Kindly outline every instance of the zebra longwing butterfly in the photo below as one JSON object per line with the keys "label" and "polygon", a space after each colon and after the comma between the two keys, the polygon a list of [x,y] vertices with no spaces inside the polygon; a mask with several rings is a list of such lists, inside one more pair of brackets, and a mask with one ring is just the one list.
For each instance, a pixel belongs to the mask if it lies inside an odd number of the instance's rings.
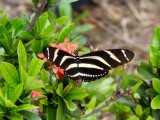
{"label": "zebra longwing butterfly", "polygon": [[130,61],[131,61],[134,56],[134,54],[132,51],[125,49],[116,49],[102,50],[93,52],[80,56],[76,53],[75,52],[75,56],[72,55],[62,50],[52,47],[46,47],[48,48],[44,48],[43,52],[44,56],[48,59],[48,61],[53,63],[65,71],[65,75],[75,81],[79,80],[86,81],[92,81],[100,78],[103,77],[108,74],[109,70],[111,70],[111,69],[124,64]]}

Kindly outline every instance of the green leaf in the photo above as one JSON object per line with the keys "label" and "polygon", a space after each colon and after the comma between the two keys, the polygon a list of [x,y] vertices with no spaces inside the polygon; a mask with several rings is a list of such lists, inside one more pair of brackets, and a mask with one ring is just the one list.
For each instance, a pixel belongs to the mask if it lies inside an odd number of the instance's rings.
{"label": "green leaf", "polygon": [[41,72],[41,80],[45,83],[49,83],[49,76],[46,70],[44,69],[42,69]]}
{"label": "green leaf", "polygon": [[55,20],[55,23],[59,24],[58,25],[58,27],[60,27],[66,23],[68,18],[67,16],[63,16]]}
{"label": "green leaf", "polygon": [[81,34],[89,31],[94,29],[94,26],[93,25],[88,23],[89,24],[79,25],[81,26],[76,26],[74,30],[73,28],[73,33],[76,34]]}
{"label": "green leaf", "polygon": [[132,87],[132,93],[135,93],[139,87],[143,84],[143,81],[141,81],[137,83]]}
{"label": "green leaf", "polygon": [[62,31],[60,33],[57,41],[55,41],[56,44],[60,43],[64,41],[64,39],[68,37],[74,25],[73,23],[71,24],[70,24],[64,27]]}
{"label": "green leaf", "polygon": [[156,67],[160,67],[160,52],[152,45],[150,45],[149,50],[149,62],[152,66]]}
{"label": "green leaf", "polygon": [[64,102],[59,98],[58,101],[58,107],[57,111],[56,120],[64,120],[65,118],[65,114],[66,110]]}
{"label": "green leaf", "polygon": [[64,4],[70,3],[78,1],[79,0],[61,0],[61,1],[56,3],[52,5],[52,7],[57,6]]}
{"label": "green leaf", "polygon": [[17,86],[19,82],[19,78],[18,73],[16,69],[12,64],[5,62],[1,62],[0,67],[0,71],[2,76],[9,85],[13,87]]}
{"label": "green leaf", "polygon": [[71,85],[73,84],[69,84],[64,88],[63,93],[63,95],[66,96],[71,90],[73,86]]}
{"label": "green leaf", "polygon": [[160,50],[160,27],[158,26],[156,26],[154,30],[152,41],[152,45],[158,50]]}
{"label": "green leaf", "polygon": [[21,31],[18,35],[19,39],[26,41],[30,41],[35,38],[33,36],[31,33],[25,31]]}
{"label": "green leaf", "polygon": [[10,120],[23,120],[23,117],[21,115],[17,114],[11,115],[13,114],[9,115],[6,115],[6,117]]}
{"label": "green leaf", "polygon": [[25,83],[26,80],[28,75],[27,75],[26,71],[25,71],[23,66],[21,65],[19,65],[19,71],[20,79],[21,83]]}
{"label": "green leaf", "polygon": [[92,97],[88,104],[87,103],[87,107],[91,108],[89,109],[94,109],[96,106],[97,101],[96,97]]}
{"label": "green leaf", "polygon": [[0,40],[2,45],[3,46],[6,53],[9,54],[10,52],[11,46],[9,38],[4,34],[3,33],[4,37],[4,38]]}
{"label": "green leaf", "polygon": [[33,40],[32,43],[32,48],[35,53],[39,53],[42,52],[42,49],[39,49],[43,47],[43,41],[41,40]]}
{"label": "green leaf", "polygon": [[28,120],[42,120],[39,116],[32,112],[28,111],[19,111],[21,112],[17,112],[19,113],[25,118]]}
{"label": "green leaf", "polygon": [[23,83],[22,83],[18,85],[17,85],[12,93],[12,95],[10,99],[14,104],[17,100],[17,98],[18,100],[22,92],[23,88]]}
{"label": "green leaf", "polygon": [[138,117],[141,117],[142,115],[142,107],[138,104],[135,109],[135,112]]}
{"label": "green leaf", "polygon": [[63,83],[61,83],[58,85],[58,89],[57,87],[56,92],[59,96],[64,97],[63,92]]}
{"label": "green leaf", "polygon": [[155,120],[150,116],[148,116],[146,120]]}
{"label": "green leaf", "polygon": [[76,109],[76,105],[70,100],[72,99],[67,98],[63,98],[64,102],[65,102],[67,107],[70,111],[74,111]]}
{"label": "green leaf", "polygon": [[20,105],[16,107],[11,109],[12,112],[17,112],[25,110],[33,109],[37,109],[39,107],[29,104],[23,104],[21,105]]}
{"label": "green leaf", "polygon": [[86,93],[86,88],[77,88],[75,89],[74,89],[70,92],[67,94],[66,98],[69,97],[67,98],[73,99],[80,100],[89,95]]}
{"label": "green leaf", "polygon": [[138,66],[137,70],[139,74],[143,76],[145,79],[150,80],[156,76],[154,75],[151,68],[147,63],[141,62],[141,64],[142,65]]}
{"label": "green leaf", "polygon": [[61,17],[62,16],[68,16],[68,23],[71,23],[72,19],[72,9],[71,4],[66,4],[58,6],[59,12]]}
{"label": "green leaf", "polygon": [[41,60],[37,58],[33,58],[31,61],[28,72],[28,75],[33,76],[37,76],[38,74],[39,72],[40,74],[40,70],[43,64],[43,60]]}
{"label": "green leaf", "polygon": [[49,120],[56,120],[57,109],[55,109],[51,106],[50,105],[46,106],[46,119]]}
{"label": "green leaf", "polygon": [[5,107],[8,108],[15,108],[16,106],[13,102],[9,100],[5,100]]}
{"label": "green leaf", "polygon": [[125,89],[127,89],[129,86],[129,75],[125,72],[123,76],[122,84],[122,88]]}
{"label": "green leaf", "polygon": [[20,66],[24,66],[23,67],[26,71],[27,60],[27,56],[25,48],[21,41],[19,41],[17,53],[18,55],[18,61]]}
{"label": "green leaf", "polygon": [[36,22],[35,29],[37,35],[39,35],[46,27],[48,19],[48,14],[46,12],[44,13],[40,16]]}
{"label": "green leaf", "polygon": [[8,14],[4,12],[2,12],[4,11],[0,9],[0,24],[1,24],[5,25],[8,21]]}
{"label": "green leaf", "polygon": [[21,16],[21,20],[24,27],[25,26],[26,29],[29,23],[29,20],[27,14],[24,12],[22,12]]}
{"label": "green leaf", "polygon": [[158,95],[152,99],[151,104],[151,108],[154,109],[160,109],[160,101],[159,103],[160,99],[160,95]]}
{"label": "green leaf", "polygon": [[31,91],[39,88],[43,88],[44,86],[43,82],[40,80],[37,81],[35,77],[31,76],[28,76],[24,85],[25,94],[26,93],[27,93]]}
{"label": "green leaf", "polygon": [[32,0],[33,5],[34,4],[38,4],[39,2],[39,0]]}
{"label": "green leaf", "polygon": [[155,89],[160,95],[160,80],[156,78],[153,78],[152,82],[154,90]]}
{"label": "green leaf", "polygon": [[12,45],[10,50],[11,54],[11,55],[15,53],[17,50],[18,45],[19,41],[19,39],[14,39],[14,43]]}
{"label": "green leaf", "polygon": [[0,105],[4,106],[5,99],[3,93],[2,89],[0,89]]}

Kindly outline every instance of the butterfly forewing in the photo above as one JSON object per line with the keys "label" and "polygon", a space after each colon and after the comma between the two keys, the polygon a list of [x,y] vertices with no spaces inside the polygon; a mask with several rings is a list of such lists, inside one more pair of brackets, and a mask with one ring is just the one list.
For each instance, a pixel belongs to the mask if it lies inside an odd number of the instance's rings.
{"label": "butterfly forewing", "polygon": [[43,52],[45,56],[49,61],[54,63],[57,66],[65,70],[65,73],[67,76],[75,81],[79,80],[88,81],[92,81],[100,78],[108,74],[108,71],[111,69],[124,64],[132,60],[134,56],[134,54],[132,51],[124,49],[114,49],[97,51],[93,52],[80,56],[73,56],[70,54],[66,52],[56,48],[50,47],[46,47]]}
{"label": "butterfly forewing", "polygon": [[73,56],[70,54],[62,50],[52,47],[46,47],[48,48],[44,48],[43,52],[45,56],[48,60],[50,62],[54,63],[56,66],[62,68],[60,69],[64,69],[70,64],[68,63],[73,63],[75,60],[74,56]]}

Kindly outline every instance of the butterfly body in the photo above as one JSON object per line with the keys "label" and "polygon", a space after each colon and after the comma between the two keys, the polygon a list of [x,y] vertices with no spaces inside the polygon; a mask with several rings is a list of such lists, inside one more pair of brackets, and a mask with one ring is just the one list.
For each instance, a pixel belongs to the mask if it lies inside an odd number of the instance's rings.
{"label": "butterfly body", "polygon": [[133,58],[134,54],[132,51],[124,49],[118,49],[102,50],[93,52],[80,56],[76,52],[74,56],[62,50],[52,47],[48,47],[44,49],[43,52],[46,58],[51,62],[65,71],[65,75],[74,80],[75,81],[79,80],[86,81],[92,81],[100,78],[103,77],[108,74],[109,70],[110,70],[116,67],[124,64],[128,62]]}

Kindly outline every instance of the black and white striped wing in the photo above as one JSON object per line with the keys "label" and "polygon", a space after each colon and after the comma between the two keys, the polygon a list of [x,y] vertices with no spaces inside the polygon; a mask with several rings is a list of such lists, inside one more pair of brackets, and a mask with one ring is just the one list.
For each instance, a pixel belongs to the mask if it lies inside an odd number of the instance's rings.
{"label": "black and white striped wing", "polygon": [[48,60],[50,62],[54,63],[56,66],[62,68],[60,69],[65,69],[69,64],[75,62],[75,57],[68,53],[62,50],[52,47],[47,47],[43,49],[43,53]]}
{"label": "black and white striped wing", "polygon": [[72,79],[74,80],[78,80],[80,79],[84,81],[92,81],[100,78],[108,74],[108,71],[111,69],[124,64],[128,62],[133,58],[134,54],[133,52],[125,49],[113,49],[109,50],[103,50],[90,53],[84,55],[79,57],[78,69],[76,66],[76,63],[73,63],[68,66],[66,71],[66,75]]}

